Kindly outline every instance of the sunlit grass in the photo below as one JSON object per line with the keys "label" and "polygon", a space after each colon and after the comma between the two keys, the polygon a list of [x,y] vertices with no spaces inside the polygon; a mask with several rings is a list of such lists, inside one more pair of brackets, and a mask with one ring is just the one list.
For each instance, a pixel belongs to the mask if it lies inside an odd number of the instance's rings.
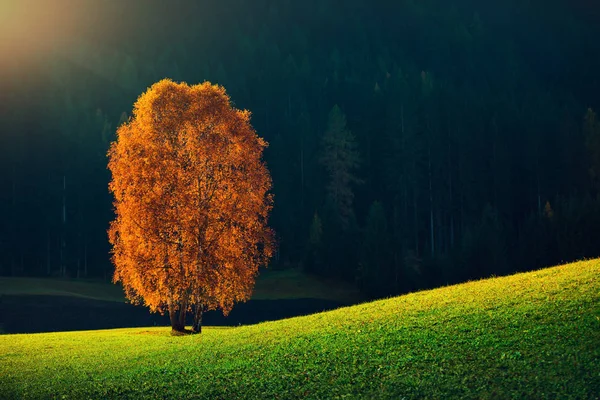
{"label": "sunlit grass", "polygon": [[523,274],[469,283],[355,306],[309,316],[236,328],[206,328],[201,336],[171,337],[167,328],[142,328],[78,332],[0,336],[0,396],[22,398],[223,398],[596,398],[600,392],[600,261],[594,260]]}

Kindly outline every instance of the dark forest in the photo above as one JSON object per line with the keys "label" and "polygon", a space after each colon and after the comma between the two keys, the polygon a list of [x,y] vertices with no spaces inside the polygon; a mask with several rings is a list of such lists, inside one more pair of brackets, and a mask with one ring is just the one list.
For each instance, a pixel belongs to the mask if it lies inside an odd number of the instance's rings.
{"label": "dark forest", "polygon": [[468,0],[434,1],[233,0],[189,3],[169,2],[61,2],[61,18],[72,23],[67,33],[43,24],[53,14],[23,5],[21,12],[31,16],[32,26],[12,25],[14,37],[6,39],[0,63],[0,274],[7,276],[49,276],[110,279],[112,275],[107,231],[113,212],[108,188],[107,151],[118,126],[129,118],[132,102],[151,84],[163,78],[194,83],[209,81],[225,87],[238,108],[251,110],[254,129],[270,143],[264,155],[273,178],[274,207],[270,224],[276,232],[277,251],[269,268],[302,268],[311,273],[356,283],[368,296],[378,297],[600,256],[600,14],[591,2],[527,1],[484,2]]}

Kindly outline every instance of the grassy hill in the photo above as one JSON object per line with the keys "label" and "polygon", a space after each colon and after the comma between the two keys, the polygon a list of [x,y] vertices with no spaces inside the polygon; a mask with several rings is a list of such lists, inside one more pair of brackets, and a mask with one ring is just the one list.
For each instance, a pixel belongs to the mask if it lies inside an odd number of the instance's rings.
{"label": "grassy hill", "polygon": [[597,398],[600,394],[600,260],[593,260],[517,275],[480,281],[402,296],[309,316],[236,328],[207,328],[201,336],[171,337],[167,328],[147,328],[0,336],[0,396],[12,398],[421,398]]}

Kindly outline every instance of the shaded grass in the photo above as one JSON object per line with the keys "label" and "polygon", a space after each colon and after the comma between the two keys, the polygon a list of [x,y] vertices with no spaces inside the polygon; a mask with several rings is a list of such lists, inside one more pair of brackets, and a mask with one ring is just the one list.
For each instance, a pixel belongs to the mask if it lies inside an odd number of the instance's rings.
{"label": "shaded grass", "polygon": [[357,287],[347,283],[315,276],[303,272],[301,269],[295,268],[296,269],[278,270],[262,270],[257,279],[255,289],[252,298],[254,300],[295,299],[300,298],[307,298],[329,300],[349,304],[355,304],[366,299],[359,291]]}
{"label": "shaded grass", "polygon": [[11,398],[402,398],[598,398],[600,390],[600,261],[592,260],[538,271],[426,291],[309,316],[236,328],[206,328],[201,336],[171,337],[166,328],[147,328],[0,336],[0,394]]}
{"label": "shaded grass", "polygon": [[118,302],[125,302],[123,290],[121,286],[112,284],[108,282],[84,280],[74,280],[50,278],[9,277],[8,277],[0,277],[0,295],[39,295],[62,296],[75,297],[87,299]]}
{"label": "shaded grass", "polygon": [[[299,269],[277,270],[265,269],[258,276],[252,300],[292,299],[306,298],[330,300],[348,304],[354,304],[364,299],[356,287],[346,283],[329,281],[305,273]],[[120,285],[115,285],[109,282],[47,278],[0,277],[0,295],[12,296],[17,295],[45,295],[68,296],[97,300],[121,302],[125,302],[123,291]]]}

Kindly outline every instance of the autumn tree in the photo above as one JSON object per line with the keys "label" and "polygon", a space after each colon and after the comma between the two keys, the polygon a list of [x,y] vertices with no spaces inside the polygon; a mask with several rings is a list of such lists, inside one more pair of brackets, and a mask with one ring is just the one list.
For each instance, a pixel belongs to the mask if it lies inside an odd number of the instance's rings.
{"label": "autumn tree", "polygon": [[113,193],[116,218],[110,225],[109,234],[115,271],[113,281],[122,283],[127,296],[132,302],[145,304],[153,312],[169,312],[173,333],[185,331],[186,314],[191,310],[194,314],[193,331],[200,332],[203,311],[221,309],[226,315],[236,303],[250,298],[259,266],[266,264],[272,254],[272,232],[267,225],[268,215],[272,207],[271,178],[262,157],[267,143],[257,135],[250,123],[250,113],[234,108],[224,88],[207,82],[193,86],[164,79],[149,88],[135,103],[132,118],[118,128],[116,141],[110,146],[108,167],[113,175],[108,189]]}

